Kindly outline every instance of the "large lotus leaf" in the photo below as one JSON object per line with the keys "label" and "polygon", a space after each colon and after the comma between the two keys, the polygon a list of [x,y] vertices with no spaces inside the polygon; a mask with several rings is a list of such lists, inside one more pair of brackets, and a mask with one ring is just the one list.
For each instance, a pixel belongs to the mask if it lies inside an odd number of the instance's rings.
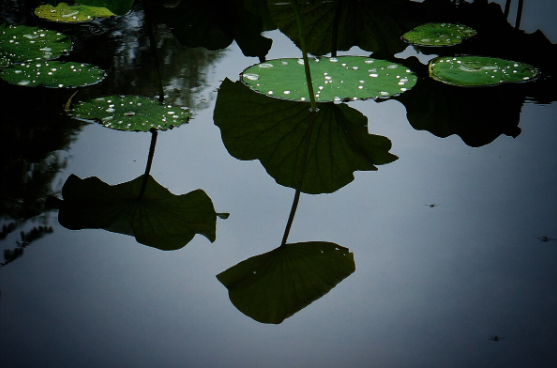
{"label": "large lotus leaf", "polygon": [[232,302],[241,312],[259,322],[277,324],[296,313],[327,293],[340,282],[355,271],[355,266],[353,255],[348,249],[333,243],[325,242],[307,242],[301,243],[287,244],[270,252],[250,258],[217,275],[218,280],[229,290],[229,297]]}
{"label": "large lotus leaf", "polygon": [[235,40],[245,56],[250,56],[263,58],[268,52],[272,44],[272,40],[262,36],[262,19],[246,10],[241,0],[218,0],[216,1],[182,1],[174,7],[170,8],[159,6],[153,6],[153,22],[166,24],[181,44],[189,48],[202,47],[212,50],[225,49]]}
{"label": "large lotus leaf", "polygon": [[215,123],[221,130],[223,142],[231,155],[242,160],[259,159],[267,171],[279,184],[297,189],[299,182],[309,127],[314,119],[302,191],[313,194],[334,192],[354,180],[353,172],[359,170],[377,170],[376,165],[384,164],[394,161],[397,157],[388,152],[392,145],[388,138],[368,133],[366,116],[344,104],[324,103],[318,104],[319,112],[311,113],[309,102],[296,102],[269,98],[252,91],[240,82],[234,83],[227,79],[220,86],[214,114]]}
{"label": "large lotus leaf", "polygon": [[138,242],[161,250],[175,250],[184,247],[197,233],[205,236],[213,243],[216,238],[216,216],[226,218],[227,214],[217,214],[210,199],[204,191],[198,190],[183,195],[174,195],[149,176],[143,198],[138,198],[144,177],[143,175],[131,181],[112,186],[95,177],[84,179],[71,175],[65,183],[62,190],[63,200],[58,203],[59,212],[58,221],[65,227],[72,230],[95,228],[122,234],[134,236]]}
{"label": "large lotus leaf", "polygon": [[53,59],[69,52],[71,48],[71,42],[70,38],[63,34],[52,30],[47,30],[37,27],[30,27],[22,25],[18,26],[8,25],[5,23],[0,25],[0,67],[5,67],[14,62],[40,61]]}
{"label": "large lotus leaf", "polygon": [[[122,15],[128,13],[131,9],[135,0],[79,0],[78,2],[79,4],[91,7],[106,8],[113,13],[115,13],[110,15]],[[49,3],[53,5],[57,5],[64,2],[57,0],[48,0]]]}
{"label": "large lotus leaf", "polygon": [[[316,101],[324,102],[329,101],[342,101],[375,98],[385,98],[402,93],[415,85],[417,78],[411,70],[399,64],[389,61],[357,56],[342,56],[337,58],[321,58],[309,59],[313,87]],[[242,81],[252,89],[271,97],[299,101],[309,101],[309,97],[303,59],[275,59],[249,67],[241,74]]]}
{"label": "large lotus leaf", "polygon": [[55,7],[49,4],[41,5],[34,10],[35,15],[43,19],[61,23],[77,23],[90,21],[96,18],[106,18],[116,15],[106,8],[83,5],[69,5],[65,3],[60,3]]}
{"label": "large lotus leaf", "polygon": [[13,64],[8,67],[0,71],[0,78],[11,84],[17,85],[34,87],[41,86],[57,88],[71,88],[89,86],[101,82],[105,76],[104,70],[90,64],[71,62],[45,61],[47,62],[37,62]]}
{"label": "large lotus leaf", "polygon": [[112,129],[128,131],[148,131],[152,128],[159,130],[167,130],[188,122],[191,115],[190,111],[181,107],[165,104],[155,99],[137,96],[119,96],[114,95],[101,97],[86,101],[73,104],[70,111],[73,117],[86,120],[96,121],[104,126]]}
{"label": "large lotus leaf", "polygon": [[416,27],[402,36],[404,40],[415,45],[428,46],[450,46],[460,44],[465,39],[476,35],[476,31],[469,27],[460,24],[442,23],[430,23]]}
{"label": "large lotus leaf", "polygon": [[517,62],[503,59],[477,56],[465,56],[461,57],[439,57],[430,61],[429,66],[429,73],[432,78],[445,84],[460,86],[484,86],[497,85],[503,83],[512,83],[530,81],[538,77],[540,73],[538,69],[525,63]]}
{"label": "large lotus leaf", "polygon": [[[400,38],[405,31],[403,27],[404,17],[412,13],[411,8],[413,4],[409,1],[403,0],[375,1],[341,0],[328,1],[314,0],[298,1],[304,29],[304,35],[308,52],[314,55],[322,55],[330,53],[334,50],[349,50],[352,46],[357,46],[367,51],[374,52],[381,51],[393,54],[403,51],[408,45]],[[275,23],[283,33],[287,35],[297,46],[301,48],[296,15],[292,2],[281,0],[268,0],[270,12]],[[336,41],[336,47],[332,44]]]}

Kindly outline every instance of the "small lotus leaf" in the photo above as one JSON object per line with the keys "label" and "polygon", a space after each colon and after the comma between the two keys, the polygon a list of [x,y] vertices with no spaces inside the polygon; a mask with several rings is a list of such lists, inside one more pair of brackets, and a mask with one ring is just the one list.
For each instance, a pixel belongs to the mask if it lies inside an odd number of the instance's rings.
{"label": "small lotus leaf", "polygon": [[98,122],[104,126],[112,129],[128,131],[148,131],[152,128],[159,130],[167,130],[188,122],[191,114],[187,109],[162,103],[155,99],[137,96],[116,96],[114,95],[101,97],[87,101],[74,104],[71,108],[70,112],[73,117],[85,120],[92,120]]}
{"label": "small lotus leaf", "polygon": [[40,61],[54,59],[69,52],[71,48],[71,41],[69,37],[61,33],[36,27],[30,27],[22,25],[18,26],[8,25],[5,23],[0,25],[0,67],[6,67],[15,62]]}
{"label": "small lotus leaf", "polygon": [[[335,101],[336,102],[371,98],[378,99],[397,95],[413,87],[418,79],[413,72],[402,65],[387,61],[357,56],[342,56],[337,58],[321,58],[309,59],[312,82],[316,100],[320,102]],[[270,97],[299,101],[310,101],[308,92],[303,59],[275,59],[249,67],[242,74],[242,81],[252,89]]]}
{"label": "small lotus leaf", "polygon": [[476,31],[473,29],[463,25],[447,23],[430,23],[419,26],[404,34],[402,38],[409,43],[421,46],[451,46],[459,44],[465,39],[476,35]]}
{"label": "small lotus leaf", "polygon": [[55,7],[50,4],[45,4],[40,6],[35,9],[34,13],[39,17],[46,20],[62,23],[77,23],[90,21],[96,18],[105,18],[115,16],[115,14],[106,8],[102,7],[89,6],[85,5],[69,5],[65,3],[60,3]]}
{"label": "small lotus leaf", "polygon": [[536,68],[528,64],[503,59],[477,56],[464,56],[462,57],[439,57],[430,61],[429,66],[429,74],[431,78],[446,84],[460,86],[486,86],[497,85],[503,83],[512,83],[532,81],[540,75],[540,71]]}
{"label": "small lotus leaf", "polygon": [[0,78],[11,84],[17,85],[34,87],[41,86],[57,88],[71,88],[89,86],[101,82],[105,76],[104,70],[90,64],[71,62],[46,61],[44,62],[36,62],[13,64],[6,68],[0,71]]}
{"label": "small lotus leaf", "polygon": [[232,302],[241,312],[259,322],[277,324],[296,313],[327,293],[340,282],[355,271],[355,265],[353,255],[348,249],[333,243],[325,242],[307,242],[301,243],[287,244],[270,252],[249,258],[217,275],[218,280],[229,290],[229,296]]}

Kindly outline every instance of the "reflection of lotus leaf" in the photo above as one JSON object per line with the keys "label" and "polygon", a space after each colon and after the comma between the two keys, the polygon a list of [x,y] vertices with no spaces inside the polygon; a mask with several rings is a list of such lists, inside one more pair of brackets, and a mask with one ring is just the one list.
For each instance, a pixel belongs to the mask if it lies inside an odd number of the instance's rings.
{"label": "reflection of lotus leaf", "polygon": [[417,27],[403,35],[403,39],[412,44],[423,46],[450,46],[460,44],[465,39],[476,35],[476,31],[466,26],[457,24],[445,23],[429,23]]}
{"label": "reflection of lotus leaf", "polygon": [[174,250],[182,248],[197,234],[205,236],[213,243],[216,238],[216,217],[226,218],[228,214],[217,214],[210,199],[204,191],[198,190],[183,195],[174,195],[149,176],[145,192],[142,198],[138,198],[144,178],[144,174],[132,181],[112,186],[94,177],[82,179],[72,174],[65,183],[62,192],[64,200],[59,202],[59,222],[68,229],[77,230],[88,228],[104,229],[112,232],[134,236],[138,242],[162,250]]}
{"label": "reflection of lotus leaf", "polygon": [[8,25],[4,23],[0,25],[0,67],[5,67],[14,62],[38,61],[54,59],[66,53],[68,53],[71,47],[71,40],[65,35],[55,31],[42,29],[38,27],[30,27],[22,25],[18,26]]}
{"label": "reflection of lotus leaf", "polygon": [[116,15],[106,8],[100,7],[81,5],[69,5],[65,3],[60,3],[55,7],[50,4],[45,4],[36,8],[34,12],[39,18],[61,23],[76,23],[90,21],[96,18],[104,18],[114,16]]}
{"label": "reflection of lotus leaf", "polygon": [[329,292],[336,285],[355,271],[355,266],[353,255],[348,249],[329,242],[309,242],[303,243],[287,244],[270,252],[247,259],[217,275],[218,280],[229,290],[229,295],[233,304],[243,313],[259,322],[266,323],[278,324]]}
{"label": "reflection of lotus leaf", "polygon": [[[365,99],[374,98],[387,98],[401,93],[413,87],[417,79],[413,72],[402,65],[387,61],[357,56],[342,56],[337,58],[318,58],[309,60],[313,87],[316,94],[316,100],[321,102]],[[249,67],[242,73],[242,81],[252,89],[271,97],[299,101],[309,101],[304,64],[303,59],[276,59]]]}
{"label": "reflection of lotus leaf", "polygon": [[157,100],[145,97],[135,96],[115,96],[109,96],[101,97],[91,100],[74,104],[70,111],[73,117],[86,120],[94,120],[111,129],[130,131],[148,131],[152,128],[159,130],[167,130],[188,122],[191,114],[187,109],[176,106],[164,104]]}
{"label": "reflection of lotus leaf", "polygon": [[239,82],[234,83],[227,79],[220,86],[214,114],[214,122],[221,130],[223,142],[232,156],[242,160],[259,159],[267,171],[279,184],[298,189],[309,127],[313,126],[301,192],[314,194],[334,192],[354,180],[354,172],[358,170],[377,170],[376,165],[390,163],[398,158],[389,152],[392,143],[388,138],[368,133],[367,118],[345,104],[318,103],[318,113],[310,113],[310,102],[301,102],[273,99],[254,92]]}
{"label": "reflection of lotus leaf", "polygon": [[0,78],[11,84],[32,87],[41,86],[59,88],[69,88],[89,86],[101,82],[105,76],[104,70],[90,64],[71,62],[45,61],[47,62],[37,62],[14,64],[0,71]]}
{"label": "reflection of lotus leaf", "polygon": [[436,80],[450,85],[463,86],[484,86],[497,85],[503,83],[511,83],[531,81],[538,77],[540,73],[538,69],[525,63],[518,62],[495,58],[475,56],[465,56],[463,57],[439,57],[430,61],[429,66],[429,73],[431,77]]}

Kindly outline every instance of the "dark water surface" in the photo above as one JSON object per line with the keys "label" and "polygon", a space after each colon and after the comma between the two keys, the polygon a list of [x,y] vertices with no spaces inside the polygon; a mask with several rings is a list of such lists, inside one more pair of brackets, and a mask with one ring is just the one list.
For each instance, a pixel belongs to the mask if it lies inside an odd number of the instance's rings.
{"label": "dark water surface", "polygon": [[[405,99],[355,101],[348,104],[368,117],[368,132],[390,138],[397,160],[374,171],[357,171],[353,182],[331,194],[302,195],[288,242],[327,241],[351,249],[357,270],[323,297],[278,325],[262,324],[237,311],[216,275],[249,257],[270,251],[280,245],[295,190],[277,184],[258,161],[240,161],[229,154],[212,119],[219,85],[227,78],[237,82],[239,73],[260,59],[245,56],[235,42],[223,50],[181,46],[167,25],[159,24],[155,29],[166,102],[191,107],[195,116],[188,124],[159,134],[151,175],[172,193],[181,194],[201,188],[210,196],[217,212],[230,212],[228,220],[218,220],[214,244],[199,234],[182,250],[164,252],[138,243],[133,237],[95,229],[71,231],[58,224],[57,211],[42,211],[45,197],[58,195],[68,176],[96,177],[112,185],[132,180],[144,173],[151,137],[150,133],[123,132],[67,119],[62,108],[72,91],[15,87],[2,83],[2,226],[16,225],[0,242],[3,251],[24,243],[20,233],[42,226],[49,230],[26,246],[23,256],[0,268],[0,365],[4,368],[37,367],[422,367],[556,367],[557,361],[557,109],[554,80],[547,75],[533,87],[501,88],[500,99],[489,100],[484,91],[466,100],[456,92],[423,89]],[[34,6],[3,0],[1,16],[10,23],[37,25],[65,32],[75,40],[74,49],[64,60],[94,63],[107,71],[106,81],[79,93],[82,97],[115,94],[157,96],[157,80],[141,3],[127,16],[71,26],[40,22],[29,15]],[[530,35],[539,28],[551,42],[539,55],[522,55],[519,49],[507,51],[541,68],[555,57],[557,7],[552,1],[525,1],[521,26]],[[419,115],[430,101],[436,101],[434,112],[443,111],[443,103],[460,110],[449,119],[466,120],[458,135],[448,127],[426,128],[434,118],[428,114],[421,124],[409,122],[411,112]],[[274,41],[266,59],[300,57],[301,51],[278,29],[263,34]],[[425,66],[438,49],[416,51],[411,46],[395,55],[401,60],[416,56]],[[338,55],[371,55],[355,47]],[[513,26],[518,2],[513,1],[508,19]]]}

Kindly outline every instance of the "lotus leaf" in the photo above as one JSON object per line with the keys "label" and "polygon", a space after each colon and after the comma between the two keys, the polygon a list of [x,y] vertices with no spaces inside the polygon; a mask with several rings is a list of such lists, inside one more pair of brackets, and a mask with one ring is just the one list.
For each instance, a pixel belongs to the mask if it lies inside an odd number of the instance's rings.
{"label": "lotus leaf", "polygon": [[152,128],[159,130],[167,130],[188,122],[191,114],[187,109],[162,103],[155,99],[137,96],[116,96],[114,95],[101,97],[87,101],[75,103],[71,108],[70,112],[73,117],[85,120],[92,120],[98,122],[104,126],[112,129],[128,131],[148,131]]}
{"label": "lotus leaf", "polygon": [[445,23],[429,23],[417,27],[403,35],[402,38],[412,44],[423,46],[450,46],[460,44],[465,39],[476,35],[476,31],[466,26],[457,24]]}
{"label": "lotus leaf", "polygon": [[[279,184],[298,189],[308,133],[311,136],[303,184],[300,191],[313,194],[334,192],[354,180],[354,170],[377,170],[376,165],[390,163],[398,158],[389,152],[392,143],[388,138],[368,133],[367,118],[345,104],[319,103],[317,113],[310,112],[310,102],[297,102],[270,98],[254,92],[239,82],[234,83],[227,79],[221,85],[217,99],[214,116],[215,123],[221,130],[223,142],[232,156],[242,160],[259,159],[267,171]],[[311,125],[313,132],[308,132]]]}
{"label": "lotus leaf", "polygon": [[0,78],[11,84],[32,87],[41,86],[57,88],[69,88],[89,86],[101,82],[105,76],[104,70],[90,64],[70,62],[46,61],[44,62],[37,62],[13,64],[6,68],[0,71]]}
{"label": "lotus leaf", "polygon": [[[399,64],[388,61],[356,56],[343,56],[336,58],[317,58],[309,60],[312,80],[316,101],[322,102],[331,101],[343,101],[374,98],[375,99],[385,98],[402,93],[415,85],[417,78],[411,70]],[[299,101],[310,101],[307,86],[303,59],[291,59],[275,59],[249,67],[241,74],[242,81],[252,89],[270,97]]]}
{"label": "lotus leaf", "polygon": [[540,75],[540,71],[536,68],[525,63],[517,62],[503,59],[477,56],[465,56],[461,57],[439,57],[430,61],[429,66],[429,75],[434,79],[443,83],[459,86],[484,86],[497,85],[503,83],[511,83],[532,81]]}
{"label": "lotus leaf", "polygon": [[60,3],[55,7],[49,4],[45,4],[38,7],[34,10],[35,15],[43,19],[61,23],[77,23],[90,21],[96,18],[105,18],[115,16],[115,14],[106,8],[102,7],[89,6],[85,5],[69,5],[65,3]]}
{"label": "lotus leaf", "polygon": [[174,195],[149,176],[145,192],[142,198],[138,198],[144,178],[144,174],[131,181],[112,186],[95,177],[81,179],[72,174],[65,183],[62,190],[63,200],[54,200],[59,210],[58,221],[65,227],[72,230],[78,230],[86,228],[96,228],[135,237],[138,242],[161,250],[174,250],[182,248],[197,234],[205,236],[213,243],[216,238],[216,217],[226,218],[228,214],[217,214],[210,199],[204,191],[196,190],[186,194]]}
{"label": "lotus leaf", "polygon": [[8,25],[5,23],[0,25],[0,67],[5,67],[14,62],[40,61],[54,59],[68,52],[71,48],[71,40],[64,34],[51,30],[47,30],[37,27],[30,27],[22,25],[18,26]]}
{"label": "lotus leaf", "polygon": [[304,308],[327,293],[340,282],[355,271],[355,265],[353,255],[348,249],[333,243],[325,242],[307,242],[301,243],[287,244],[270,252],[247,259],[217,275],[218,280],[229,290],[229,296],[233,304],[243,313],[259,322],[277,324]]}

